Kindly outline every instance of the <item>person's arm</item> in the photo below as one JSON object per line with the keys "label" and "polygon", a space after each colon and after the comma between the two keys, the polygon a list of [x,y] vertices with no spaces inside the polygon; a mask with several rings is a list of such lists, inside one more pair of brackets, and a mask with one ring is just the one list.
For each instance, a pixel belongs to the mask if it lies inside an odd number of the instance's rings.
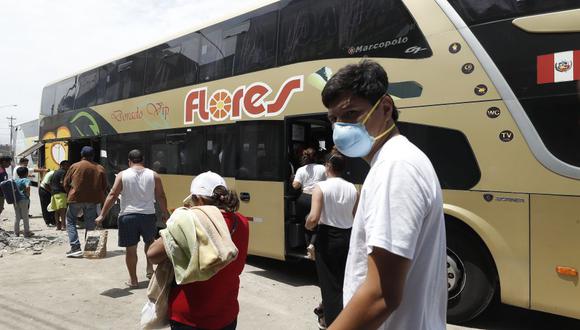
{"label": "person's arm", "polygon": [[102,223],[105,216],[106,216],[121,192],[123,187],[122,186],[122,173],[118,173],[116,177],[113,186],[111,190],[107,196],[102,208],[100,214],[95,221],[99,227]]}
{"label": "person's arm", "polygon": [[407,273],[410,267],[410,260],[394,254],[380,248],[374,247],[372,252],[368,257],[368,263],[367,276],[365,280],[360,286],[350,301],[328,329],[332,330],[347,329],[377,329],[400,305],[403,295]]}
{"label": "person's arm", "polygon": [[26,196],[30,198],[30,182],[28,179],[25,183],[25,192]]}
{"label": "person's arm", "polygon": [[296,190],[297,190],[301,189],[302,185],[301,182],[300,182],[295,179],[292,183],[292,187]]}
{"label": "person's arm", "polygon": [[147,257],[151,263],[156,264],[158,264],[164,261],[167,257],[162,237],[160,237],[160,238],[154,241],[149,248],[147,252]]}
{"label": "person's arm", "polygon": [[70,191],[72,180],[72,176],[75,169],[72,165],[66,172],[66,173],[63,180],[62,185],[66,193],[67,193]]}
{"label": "person's arm", "polygon": [[312,194],[311,203],[311,208],[305,224],[305,228],[309,230],[313,230],[317,226],[320,219],[322,209],[323,205],[323,195],[322,191],[318,185],[316,184]]}
{"label": "person's arm", "polygon": [[45,190],[52,194],[51,180],[53,175],[54,175],[54,171],[48,171],[50,172],[46,173],[42,181],[41,180],[41,184]]}
{"label": "person's arm", "polygon": [[155,187],[155,196],[156,200],[159,204],[162,213],[161,218],[164,223],[166,222],[169,216],[169,213],[167,207],[167,201],[160,175],[156,173],[154,173]]}

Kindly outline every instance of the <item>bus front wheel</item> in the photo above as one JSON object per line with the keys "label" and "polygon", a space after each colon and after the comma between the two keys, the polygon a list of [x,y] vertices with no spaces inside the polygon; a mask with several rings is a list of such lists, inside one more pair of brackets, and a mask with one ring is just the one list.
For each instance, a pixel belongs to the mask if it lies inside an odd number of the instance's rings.
{"label": "bus front wheel", "polygon": [[492,260],[487,250],[478,236],[466,229],[450,226],[448,221],[447,236],[447,262],[448,284],[448,301],[447,318],[449,322],[458,323],[469,321],[483,312],[491,303],[496,293],[498,286],[498,277]]}

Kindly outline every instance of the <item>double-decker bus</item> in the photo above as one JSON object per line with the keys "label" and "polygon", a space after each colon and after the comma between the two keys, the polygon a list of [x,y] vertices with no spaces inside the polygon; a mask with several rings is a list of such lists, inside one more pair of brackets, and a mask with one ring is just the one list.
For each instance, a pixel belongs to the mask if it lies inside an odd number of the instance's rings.
{"label": "double-decker bus", "polygon": [[[239,194],[242,212],[251,219],[250,254],[279,259],[305,255],[303,220],[295,217],[295,196],[289,183],[299,152],[309,145],[329,150],[332,146],[331,129],[319,94],[328,78],[341,67],[367,57],[378,61],[391,77],[389,91],[401,112],[399,129],[431,158],[443,189],[448,246],[448,320],[460,322],[476,317],[496,298],[506,304],[580,318],[580,288],[578,284],[580,238],[580,1],[500,0],[287,0],[265,1],[263,5],[214,23],[193,27],[190,32],[62,79],[44,88],[41,109],[41,138],[45,145],[45,166],[54,168],[61,159],[78,160],[80,147],[90,144],[98,150],[98,160],[112,176],[127,167],[127,152],[135,147],[144,151],[147,165],[161,173],[172,209],[181,205],[194,175],[210,170],[221,174]],[[354,158],[348,164],[347,179],[361,185],[369,166]]]}

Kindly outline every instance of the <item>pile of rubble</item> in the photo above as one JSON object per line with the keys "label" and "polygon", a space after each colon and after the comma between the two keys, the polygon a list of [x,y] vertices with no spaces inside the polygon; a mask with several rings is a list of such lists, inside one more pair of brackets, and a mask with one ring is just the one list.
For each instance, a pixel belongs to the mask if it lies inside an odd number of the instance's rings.
{"label": "pile of rubble", "polygon": [[5,255],[12,254],[23,251],[26,252],[30,252],[33,254],[41,254],[44,249],[50,246],[63,244],[66,240],[62,237],[50,236],[34,236],[27,238],[22,236],[18,237],[0,228],[0,258]]}

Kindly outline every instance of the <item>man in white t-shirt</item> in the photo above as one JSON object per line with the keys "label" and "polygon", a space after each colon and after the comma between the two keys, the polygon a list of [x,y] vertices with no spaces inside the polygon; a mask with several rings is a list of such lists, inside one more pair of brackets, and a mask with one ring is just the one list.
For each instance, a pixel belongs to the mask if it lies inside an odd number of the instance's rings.
{"label": "man in white t-shirt", "polygon": [[346,267],[343,294],[345,308],[329,329],[445,329],[447,297],[445,228],[442,206],[442,192],[435,172],[431,163],[424,153],[399,133],[395,125],[399,116],[392,99],[387,93],[388,77],[383,68],[374,61],[364,60],[357,64],[349,65],[340,70],[329,80],[322,93],[322,101],[328,109],[328,116],[333,125],[333,139],[338,150],[350,157],[363,157],[371,166],[362,188],[359,204],[354,221]]}

